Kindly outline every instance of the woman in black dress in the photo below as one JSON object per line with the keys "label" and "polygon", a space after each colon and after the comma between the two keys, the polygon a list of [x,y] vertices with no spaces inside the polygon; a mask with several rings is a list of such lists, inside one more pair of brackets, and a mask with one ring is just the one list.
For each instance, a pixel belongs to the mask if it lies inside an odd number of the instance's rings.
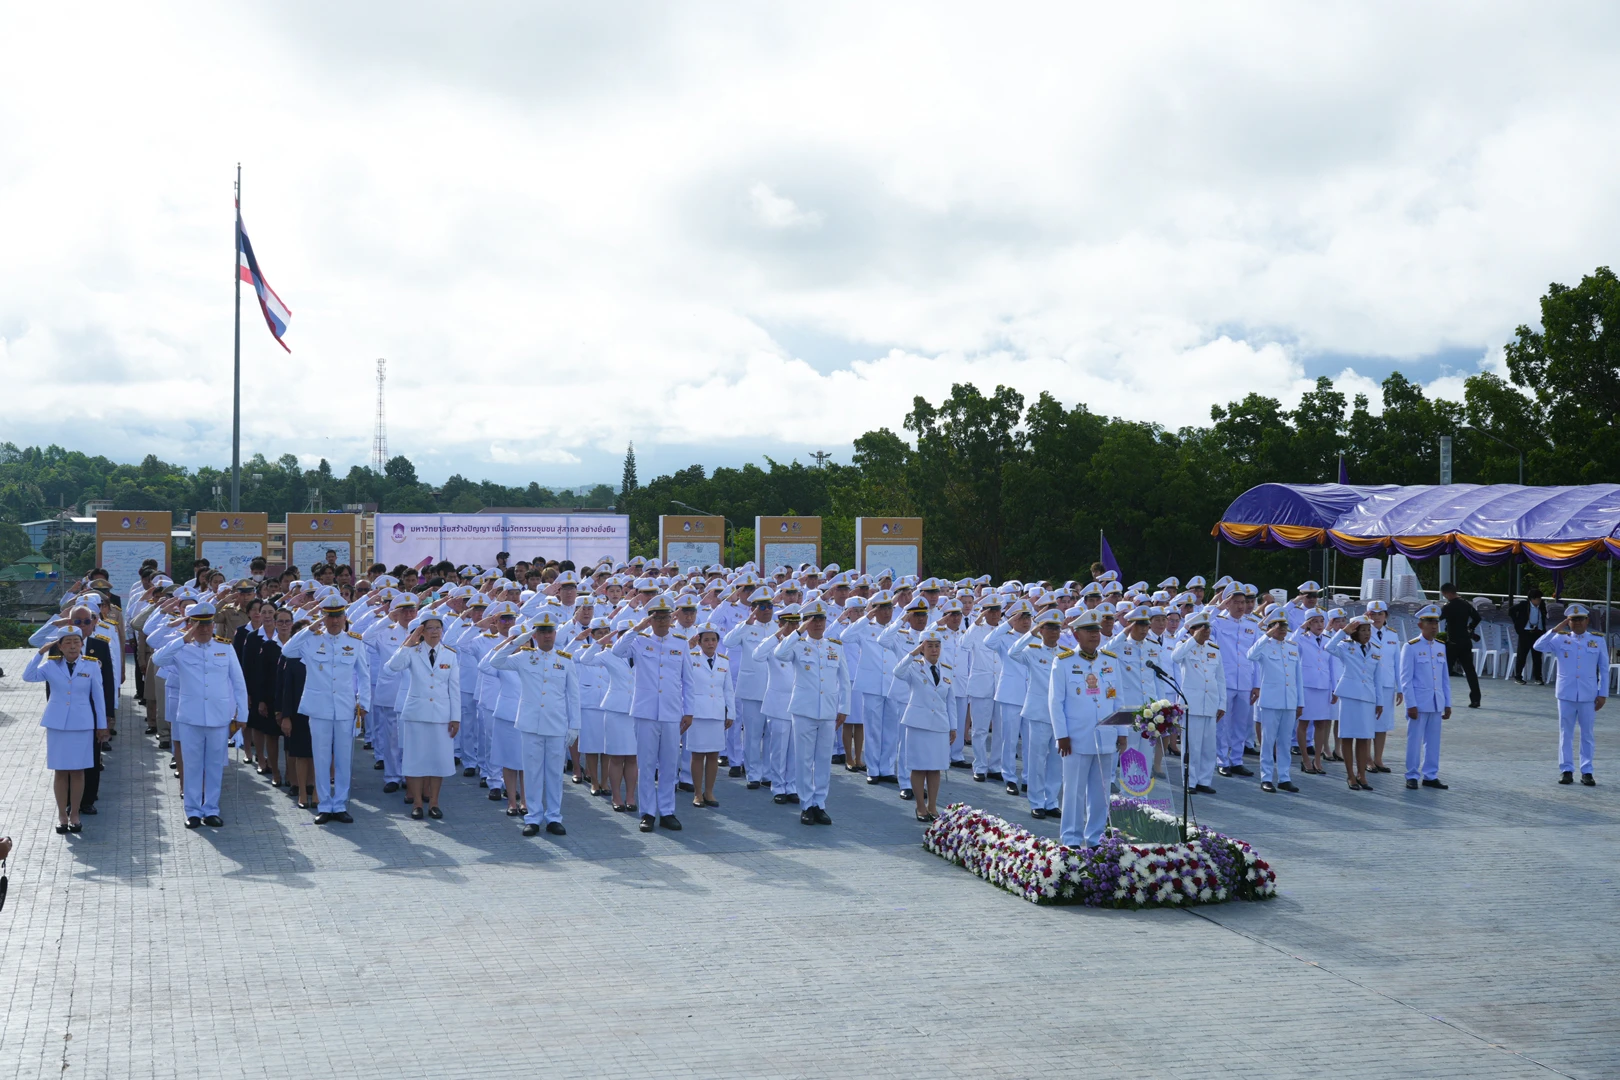
{"label": "woman in black dress", "polygon": [[297,711],[304,690],[305,670],[303,661],[281,655],[281,646],[291,639],[297,626],[310,620],[307,612],[300,612],[295,616],[292,610],[283,608],[275,612],[273,641],[268,647],[273,648],[277,656],[272,712],[278,724],[278,729],[286,738],[288,774],[300,808],[314,810],[317,804],[314,782],[313,744],[308,716]]}
{"label": "woman in black dress", "polygon": [[260,600],[254,599],[247,604],[248,623],[236,630],[233,643],[243,674],[250,705],[250,712],[244,738],[258,773],[269,776],[273,784],[280,786],[282,782],[279,748],[279,730],[267,706],[271,688],[264,684],[264,666],[261,654],[267,634],[265,621],[271,609]]}

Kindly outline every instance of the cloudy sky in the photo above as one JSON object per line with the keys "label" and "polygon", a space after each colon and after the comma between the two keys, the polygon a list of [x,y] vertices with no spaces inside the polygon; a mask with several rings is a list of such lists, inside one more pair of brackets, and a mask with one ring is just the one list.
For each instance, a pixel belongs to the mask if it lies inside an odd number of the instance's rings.
{"label": "cloudy sky", "polygon": [[1257,391],[1292,400],[1320,373],[1365,389],[1396,368],[1453,397],[1466,374],[1497,364],[1500,346],[1552,280],[1571,282],[1616,256],[1620,125],[1613,103],[1620,10],[1615,4],[1266,5],[562,3],[493,0],[197,5],[6,5],[0,25],[0,364],[12,402],[0,411],[0,438],[203,464],[229,461],[233,166],[244,164],[244,218],[266,275],[293,311],[288,356],[271,339],[251,298],[243,304],[244,452],[364,463],[372,445],[375,358],[388,358],[389,444],[433,480],[455,471],[512,482],[616,482],[625,442],[635,440],[644,473],[830,450],[842,460],[861,431],[899,424],[915,393],[938,400],[954,381],[1010,385],[1108,413],[1175,424],[1207,421],[1210,405]]}

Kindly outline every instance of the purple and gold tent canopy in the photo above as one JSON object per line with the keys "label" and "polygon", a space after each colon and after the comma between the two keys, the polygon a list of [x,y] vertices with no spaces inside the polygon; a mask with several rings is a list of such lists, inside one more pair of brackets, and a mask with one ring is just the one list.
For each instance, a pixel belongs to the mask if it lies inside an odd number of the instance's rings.
{"label": "purple and gold tent canopy", "polygon": [[1380,557],[1390,549],[1419,560],[1442,554],[1460,554],[1476,564],[1491,565],[1519,556],[1547,569],[1564,570],[1596,557],[1620,558],[1620,485],[1541,487],[1510,485],[1358,486],[1330,484],[1301,485],[1267,484],[1254,487],[1235,500],[1211,532],[1225,541],[1244,546],[1307,548],[1329,546],[1352,558]]}

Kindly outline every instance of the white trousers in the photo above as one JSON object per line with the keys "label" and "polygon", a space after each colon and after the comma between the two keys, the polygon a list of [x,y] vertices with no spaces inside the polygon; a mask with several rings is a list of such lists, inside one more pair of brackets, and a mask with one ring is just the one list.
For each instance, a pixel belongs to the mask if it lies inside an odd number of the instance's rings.
{"label": "white trousers", "polygon": [[525,823],[544,824],[562,821],[561,809],[566,737],[520,732],[524,780],[524,794],[528,809],[524,817]]}
{"label": "white trousers", "polygon": [[829,788],[833,738],[836,725],[833,720],[820,720],[795,714],[791,721],[796,763],[796,789],[801,798],[801,808],[818,807],[825,809]]}
{"label": "white trousers", "polygon": [[383,775],[384,782],[403,782],[402,755],[397,711],[392,707],[378,705],[370,715],[376,720],[373,725],[372,740],[375,753],[384,764]]}
{"label": "white trousers", "polygon": [[182,749],[183,793],[185,817],[205,817],[218,814],[223,772],[227,759],[228,726],[204,726],[176,721],[172,725],[172,738],[178,740]]}
{"label": "white trousers", "polygon": [[1281,783],[1290,782],[1290,739],[1294,733],[1295,709],[1275,709],[1262,707],[1257,710],[1261,731],[1260,765],[1262,781]]}
{"label": "white trousers", "polygon": [[1560,737],[1559,742],[1559,772],[1574,772],[1574,737],[1577,726],[1579,730],[1580,771],[1583,775],[1593,773],[1595,708],[1593,701],[1577,702],[1558,699],[1557,703],[1559,716]]}
{"label": "white trousers", "polygon": [[758,783],[766,778],[766,724],[761,708],[762,702],[758,700],[737,698],[738,723],[733,726],[741,729],[742,761],[745,767],[745,777],[749,781]]}
{"label": "white trousers", "polygon": [[961,762],[966,761],[965,745],[968,707],[969,700],[963,696],[954,697],[954,707],[956,711],[956,739],[952,742],[950,756],[952,762]]}
{"label": "white trousers", "polygon": [[[998,748],[993,738],[999,740],[999,731],[996,727],[996,706],[991,697],[968,698],[968,709],[972,722],[974,743],[972,759],[974,775],[982,776],[991,770]],[[958,746],[962,745],[965,735],[965,731],[959,731]]]}
{"label": "white trousers", "polygon": [[1409,718],[1407,724],[1406,764],[1405,778],[1409,780],[1422,779],[1438,779],[1441,736],[1442,714],[1438,712],[1420,712],[1416,718]]}
{"label": "white trousers", "polygon": [[767,727],[767,761],[766,778],[770,781],[774,793],[797,793],[797,773],[793,742],[793,723],[791,718],[766,717]]}
{"label": "white trousers", "polygon": [[483,760],[480,743],[483,718],[477,709],[475,694],[463,692],[462,696],[461,723],[458,735],[457,749],[463,768],[481,769]]}
{"label": "white trousers", "polygon": [[675,788],[678,765],[680,736],[679,723],[636,718],[638,779],[638,804],[642,815],[671,816],[675,810]]}
{"label": "white trousers", "polygon": [[1186,737],[1183,752],[1188,755],[1188,764],[1192,784],[1211,786],[1217,762],[1217,720],[1213,716],[1189,714],[1186,719]]}
{"label": "white trousers", "polygon": [[905,704],[885,695],[881,709],[872,708],[870,700],[865,704],[866,750],[869,775],[899,776],[898,756],[900,732],[899,720]]}
{"label": "white trousers", "polygon": [[1043,720],[1027,719],[1026,765],[1028,789],[1027,795],[1030,808],[1046,810],[1060,807],[1061,787],[1063,780],[1062,760],[1056,749],[1053,725]]}
{"label": "white trousers", "polygon": [[1217,723],[1218,764],[1229,767],[1241,765],[1245,747],[1253,734],[1254,708],[1249,701],[1250,691],[1246,689],[1228,689],[1225,714]]}
{"label": "white trousers", "polygon": [[352,761],[354,745],[353,731],[354,723],[351,718],[335,719],[311,717],[309,721],[311,731],[316,790],[318,798],[317,811],[324,813],[346,813],[352,775]]}
{"label": "white trousers", "polygon": [[478,748],[479,766],[482,779],[493,789],[503,789],[505,785],[503,769],[495,763],[493,745],[495,734],[494,728],[495,722],[492,711],[484,706],[478,706]]}
{"label": "white trousers", "polygon": [[1021,775],[1019,767],[1018,750],[1021,737],[1025,734],[1020,704],[1003,702],[996,702],[998,740],[1000,756],[999,769],[1007,782],[1020,782]]}
{"label": "white trousers", "polygon": [[1115,769],[1117,754],[1087,754],[1075,752],[1060,759],[1063,785],[1062,817],[1060,832],[1060,842],[1071,847],[1094,846],[1101,842],[1108,821],[1109,807],[1109,783]]}
{"label": "white trousers", "polygon": [[738,716],[734,717],[731,726],[725,729],[724,754],[728,761],[730,767],[743,767],[745,760],[743,737],[743,728],[740,722],[740,711],[741,699],[736,702],[739,707]]}

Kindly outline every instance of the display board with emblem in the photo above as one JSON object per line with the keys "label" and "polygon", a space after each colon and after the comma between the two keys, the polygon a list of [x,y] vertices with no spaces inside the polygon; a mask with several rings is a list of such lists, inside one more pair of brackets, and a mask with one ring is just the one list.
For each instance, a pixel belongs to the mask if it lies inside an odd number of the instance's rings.
{"label": "display board with emblem", "polygon": [[689,516],[661,515],[659,521],[660,559],[665,562],[673,560],[684,570],[722,564],[725,541],[725,518],[718,516]]}
{"label": "display board with emblem", "polygon": [[267,513],[230,513],[219,511],[199,513],[193,520],[193,535],[196,552],[203,558],[208,559],[211,567],[222,572],[229,582],[251,577],[251,560],[264,556],[268,545],[269,517]]}
{"label": "display board with emblem", "polygon": [[855,523],[856,568],[860,573],[873,574],[886,569],[891,570],[896,577],[921,574],[922,556],[923,518],[857,517]]}
{"label": "display board with emblem", "polygon": [[96,553],[97,565],[107,570],[115,594],[127,598],[133,583],[138,582],[140,565],[148,558],[154,559],[166,573],[170,567],[170,544],[173,526],[171,513],[167,511],[113,511],[97,511],[96,518]]}
{"label": "display board with emblem", "polygon": [[761,516],[755,517],[755,542],[754,559],[763,572],[781,564],[796,568],[805,563],[821,565],[822,518],[818,517],[789,515],[780,517]]}
{"label": "display board with emblem", "polygon": [[326,551],[334,551],[336,565],[353,565],[355,551],[359,548],[356,536],[359,519],[358,515],[350,513],[330,514],[288,514],[286,544],[291,565],[298,567],[300,573],[308,574],[313,566],[326,561]]}

